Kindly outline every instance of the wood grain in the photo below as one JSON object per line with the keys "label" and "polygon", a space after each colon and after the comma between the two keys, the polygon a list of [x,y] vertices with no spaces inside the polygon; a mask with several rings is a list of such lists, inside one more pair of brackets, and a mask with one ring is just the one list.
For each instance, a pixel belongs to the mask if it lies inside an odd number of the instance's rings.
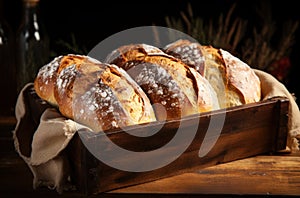
{"label": "wood grain", "polygon": [[[119,197],[177,197],[203,197],[207,198],[218,197],[280,197],[300,197],[300,152],[294,153],[287,153],[279,152],[261,154],[248,158],[220,164],[204,168],[199,168],[180,174],[170,177],[128,187],[126,187],[96,195],[85,195],[81,192],[77,190],[73,191],[66,191],[59,195],[55,190],[44,188],[33,189],[32,184],[33,180],[33,176],[25,162],[20,158],[14,149],[12,136],[11,132],[14,128],[15,123],[13,118],[0,119],[0,197]],[[81,161],[75,164],[78,165],[77,170],[80,171],[87,162]],[[83,185],[86,180],[82,180]],[[73,152],[75,155],[80,153]]]}
{"label": "wood grain", "polygon": [[[128,186],[140,184],[197,170],[211,166],[253,156],[260,154],[268,154],[285,148],[286,134],[286,130],[282,123],[287,122],[286,118],[288,107],[286,100],[275,100],[262,103],[229,109],[226,112],[226,119],[219,138],[213,148],[203,157],[199,158],[198,154],[210,120],[210,114],[203,114],[199,116],[195,116],[185,120],[181,120],[181,126],[185,127],[186,134],[190,131],[191,126],[198,124],[198,130],[194,139],[184,153],[172,162],[164,167],[146,172],[129,172],[116,169],[105,164],[94,157],[85,147],[77,135],[73,139],[75,144],[71,143],[70,146],[77,155],[72,155],[74,163],[74,180],[78,181],[79,188],[86,194],[100,193]],[[136,151],[145,151],[158,148],[166,142],[173,138],[179,121],[173,121],[162,126],[162,133],[153,138],[139,138],[128,135],[124,130],[109,132],[105,132],[108,137],[123,148]],[[87,140],[91,142],[96,147],[99,145],[105,146],[97,152],[103,152],[110,149],[109,143],[106,148],[104,140],[102,142],[103,132],[99,135],[87,136]],[[143,132],[150,127],[156,127],[161,128],[159,122],[152,125],[143,127],[129,127],[128,129],[136,133]],[[214,134],[207,134],[208,142],[215,138]],[[131,156],[127,156],[124,160],[138,160]],[[282,140],[278,144],[279,136]],[[120,161],[120,163],[126,163],[126,161]],[[222,112],[213,112],[217,114]],[[102,181],[105,177],[105,182]]]}
{"label": "wood grain", "polygon": [[300,163],[300,156],[257,156],[249,158],[202,169],[197,170],[193,172],[179,175],[147,183],[120,189],[111,192],[116,193],[165,193],[176,194],[181,193],[186,194],[233,194],[272,195],[300,195],[300,171],[299,167]]}

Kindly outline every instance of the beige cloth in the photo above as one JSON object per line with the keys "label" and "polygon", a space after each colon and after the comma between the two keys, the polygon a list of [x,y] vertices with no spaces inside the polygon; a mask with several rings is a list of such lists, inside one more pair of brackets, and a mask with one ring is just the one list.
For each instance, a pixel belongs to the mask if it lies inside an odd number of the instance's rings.
{"label": "beige cloth", "polygon": [[33,187],[34,189],[41,186],[45,186],[52,189],[56,189],[58,193],[62,193],[65,190],[75,187],[70,184],[69,178],[70,174],[69,169],[69,163],[64,150],[75,133],[78,130],[82,128],[87,128],[71,120],[64,117],[54,108],[49,108],[44,111],[40,119],[40,123],[36,129],[31,125],[33,122],[30,112],[29,105],[25,94],[28,89],[31,89],[33,84],[29,83],[23,88],[18,97],[15,111],[17,122],[13,135],[16,150],[23,159],[26,162],[33,174]]}
{"label": "beige cloth", "polygon": [[[33,183],[33,187],[46,186],[55,189],[60,193],[71,187],[68,180],[69,176],[69,163],[65,154],[64,150],[77,130],[84,127],[71,120],[64,117],[54,108],[46,109],[42,115],[40,121],[38,128],[28,127],[28,123],[31,123],[30,113],[27,101],[23,94],[26,89],[32,87],[32,84],[28,84],[23,89],[18,98],[16,106],[16,112],[17,124],[14,133],[15,146],[17,151],[30,168],[34,176]],[[299,109],[293,97],[286,88],[286,87],[269,74],[259,70],[255,70],[262,83],[262,101],[274,97],[287,97],[290,102],[288,126],[288,139],[287,144],[290,148],[292,152],[300,149],[298,143],[296,136],[300,134],[300,114]]]}
{"label": "beige cloth", "polygon": [[288,98],[290,102],[288,116],[288,132],[287,145],[292,152],[298,151],[299,149],[299,143],[296,137],[300,135],[300,117],[299,108],[296,102],[294,97],[287,89],[287,88],[274,77],[270,74],[267,73],[260,70],[254,70],[256,74],[260,79],[262,88],[262,100],[266,100],[275,97],[286,97]]}

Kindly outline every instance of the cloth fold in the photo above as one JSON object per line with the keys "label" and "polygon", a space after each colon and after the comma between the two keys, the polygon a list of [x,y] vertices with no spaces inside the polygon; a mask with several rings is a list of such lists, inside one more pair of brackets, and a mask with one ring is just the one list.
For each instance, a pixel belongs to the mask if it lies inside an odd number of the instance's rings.
{"label": "cloth fold", "polygon": [[[16,113],[17,124],[13,134],[16,150],[28,165],[33,174],[33,187],[36,188],[42,186],[46,186],[60,193],[73,187],[70,182],[70,165],[65,152],[65,149],[72,138],[77,131],[83,128],[90,130],[89,128],[64,117],[54,108],[48,108],[42,113],[39,124],[36,128],[31,126],[32,120],[30,113],[29,103],[24,92],[31,87],[32,87],[33,83],[29,83],[23,88],[18,97],[16,105]],[[255,72],[261,81],[262,95],[262,100],[266,100],[275,97],[287,97],[290,103],[288,117],[288,135],[287,146],[291,149],[291,153],[299,150],[299,145],[296,137],[300,134],[300,113],[296,102],[293,96],[284,85],[271,75],[260,70],[255,70]]]}
{"label": "cloth fold", "polygon": [[254,69],[254,70],[256,74],[259,78],[261,82],[262,97],[261,100],[267,100],[276,97],[287,97],[289,100],[288,122],[287,146],[293,152],[298,151],[299,149],[299,143],[296,137],[300,135],[300,117],[299,108],[296,102],[296,98],[288,91],[286,87],[273,76],[270,74],[260,70]]}
{"label": "cloth fold", "polygon": [[69,190],[74,188],[70,182],[70,171],[68,159],[64,150],[76,132],[77,131],[83,128],[90,129],[71,120],[66,118],[59,113],[56,108],[48,108],[42,113],[38,127],[36,129],[32,126],[33,118],[31,117],[30,106],[25,94],[33,85],[32,83],[28,83],[21,91],[17,100],[15,111],[17,122],[15,129],[13,133],[14,142],[16,150],[27,164],[33,174],[33,187],[34,189],[41,186],[45,186],[51,189],[56,189],[58,193],[62,193],[65,190]]}

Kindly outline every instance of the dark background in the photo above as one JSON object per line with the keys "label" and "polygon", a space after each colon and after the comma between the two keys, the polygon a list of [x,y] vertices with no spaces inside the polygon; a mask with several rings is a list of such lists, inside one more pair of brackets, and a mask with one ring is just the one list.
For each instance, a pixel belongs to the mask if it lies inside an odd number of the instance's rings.
{"label": "dark background", "polygon": [[[129,28],[146,25],[160,25],[165,26],[165,16],[171,16],[180,17],[180,11],[185,11],[189,2],[193,8],[194,15],[207,19],[218,17],[222,13],[226,13],[233,3],[237,4],[234,14],[247,19],[252,23],[259,23],[255,14],[255,9],[262,1],[269,2],[269,6],[272,8],[274,20],[279,24],[290,19],[298,20],[300,19],[297,1],[291,0],[280,1],[262,0],[211,0],[207,1],[191,0],[175,0],[171,1],[161,0],[133,1],[106,1],[86,0],[82,1],[66,0],[40,0],[40,8],[42,17],[53,42],[59,39],[70,40],[70,34],[74,33],[80,45],[91,47],[102,40],[111,35],[118,32]],[[0,0],[4,2],[4,14],[14,30],[17,29],[21,19],[21,0]]]}
{"label": "dark background", "polygon": [[[68,43],[72,43],[72,35],[75,40],[77,46],[88,51],[105,38],[126,29],[134,27],[149,25],[155,25],[166,26],[165,17],[168,16],[180,17],[180,11],[186,10],[188,2],[192,5],[193,11],[195,16],[199,16],[205,19],[217,18],[222,13],[226,13],[233,3],[238,4],[233,15],[245,18],[252,24],[260,23],[255,14],[255,9],[261,1],[266,1],[272,10],[273,18],[279,26],[287,20],[293,20],[300,21],[299,9],[297,5],[297,1],[291,0],[280,1],[254,0],[212,0],[208,1],[186,0],[178,0],[168,1],[164,0],[130,1],[106,1],[86,0],[82,1],[64,0],[41,0],[40,5],[41,15],[50,37],[52,56],[64,53],[68,53],[68,49],[61,45],[61,41]],[[300,37],[299,30],[297,30],[294,44],[292,50],[291,56],[292,66],[289,76],[289,80],[286,84],[290,92],[294,93],[300,97],[300,90],[298,79],[298,69],[300,62],[300,57],[298,56],[300,49]],[[0,0],[3,4],[3,14],[15,33],[21,20],[21,0]]]}

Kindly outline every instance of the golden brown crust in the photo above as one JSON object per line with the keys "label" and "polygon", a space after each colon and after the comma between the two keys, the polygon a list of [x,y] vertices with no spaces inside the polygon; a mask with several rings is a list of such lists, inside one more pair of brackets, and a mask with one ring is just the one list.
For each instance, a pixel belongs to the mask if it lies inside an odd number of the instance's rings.
{"label": "golden brown crust", "polygon": [[84,62],[97,62],[97,61],[89,57],[81,55],[69,54],[67,55],[55,57],[52,61],[40,68],[40,69],[34,81],[34,86],[37,93],[40,97],[46,100],[51,104],[55,106],[59,106],[56,100],[54,95],[55,91],[54,91],[57,79],[57,77],[63,69],[73,65],[76,64],[78,65]]}
{"label": "golden brown crust", "polygon": [[47,101],[51,104],[55,106],[57,106],[58,105],[56,100],[54,96],[54,85],[56,81],[56,74],[60,64],[60,60],[61,60],[63,56],[59,56],[55,58],[54,58],[51,62],[44,66],[40,68],[40,69],[34,81],[34,87],[36,92],[39,96]]}
{"label": "golden brown crust", "polygon": [[[89,127],[96,132],[137,124],[151,122],[156,120],[155,114],[148,98],[140,88],[129,76],[125,71],[113,65],[106,64],[83,56],[69,55],[55,59],[57,64],[50,64],[56,68],[49,68],[50,65],[45,66],[39,71],[43,71],[51,69],[55,71],[51,76],[53,81],[52,86],[47,89],[40,88],[46,85],[39,81],[42,75],[42,72],[37,75],[35,88],[41,98],[49,102],[49,96],[54,96],[56,104],[61,114]],[[50,89],[54,93],[43,93],[43,91],[49,91]]]}
{"label": "golden brown crust", "polygon": [[261,97],[261,88],[260,81],[258,77],[252,69],[244,62],[239,59],[228,52],[224,50],[220,49],[220,52],[223,58],[226,67],[229,84],[230,84],[240,91],[240,92],[243,96],[244,104],[256,102],[260,101]]}
{"label": "golden brown crust", "polygon": [[145,44],[134,44],[121,46],[108,55],[104,64],[87,56],[71,54],[57,57],[48,64],[41,68],[34,82],[35,90],[40,97],[58,108],[63,115],[91,128],[96,132],[108,130],[114,128],[160,120],[169,120],[180,119],[184,116],[260,101],[260,80],[248,65],[224,50],[215,48],[211,46],[202,46],[198,43],[182,40],[166,45],[163,51],[153,46]]}
{"label": "golden brown crust", "polygon": [[[167,54],[155,47],[143,44],[133,44],[131,45],[122,46],[108,55],[106,61],[110,63],[115,64],[126,70],[129,75],[140,85],[149,98],[154,107],[158,120],[165,120],[180,119],[181,117],[201,112],[214,110],[217,105],[213,106],[211,101],[217,101],[210,98],[216,95],[207,94],[207,92],[212,91],[208,82],[201,76],[195,75],[196,72],[192,72],[190,67],[189,67],[179,59]],[[206,82],[206,86],[199,86]],[[199,97],[204,94],[208,97]]]}
{"label": "golden brown crust", "polygon": [[205,67],[204,76],[210,83],[216,92],[218,96],[218,98],[221,108],[226,108],[228,107],[242,104],[240,102],[238,94],[235,93],[237,92],[231,91],[231,87],[228,82],[227,73],[224,61],[220,53],[219,54],[219,50],[211,46],[202,46],[205,58]]}
{"label": "golden brown crust", "polygon": [[73,86],[73,117],[78,120],[94,129],[94,131],[98,131],[138,124],[155,121],[156,120],[150,101],[131,79],[127,77],[125,71],[118,68],[112,65],[102,63],[100,64],[83,64],[79,69],[79,73],[72,84]]}
{"label": "golden brown crust", "polygon": [[259,79],[248,65],[232,55],[228,52],[222,49],[218,49],[211,46],[203,46],[196,42],[192,42],[187,40],[179,40],[168,45],[164,48],[167,53],[174,54],[188,64],[190,67],[197,68],[197,71],[207,79],[217,93],[220,105],[221,108],[225,108],[259,101],[261,91]]}
{"label": "golden brown crust", "polygon": [[[212,85],[218,89],[216,91],[219,95],[219,99],[224,97],[225,95],[226,103],[221,105],[223,108],[236,106],[260,101],[260,96],[261,90],[260,81],[252,68],[242,61],[228,52],[222,49],[213,48],[212,46],[201,46],[205,51],[205,58],[206,62],[205,71],[205,78],[210,79],[218,79],[215,76],[217,72],[215,71],[219,70],[221,78],[219,76],[219,80],[213,82],[209,80]],[[219,88],[221,83],[224,83],[224,93],[222,96],[223,89]]]}

